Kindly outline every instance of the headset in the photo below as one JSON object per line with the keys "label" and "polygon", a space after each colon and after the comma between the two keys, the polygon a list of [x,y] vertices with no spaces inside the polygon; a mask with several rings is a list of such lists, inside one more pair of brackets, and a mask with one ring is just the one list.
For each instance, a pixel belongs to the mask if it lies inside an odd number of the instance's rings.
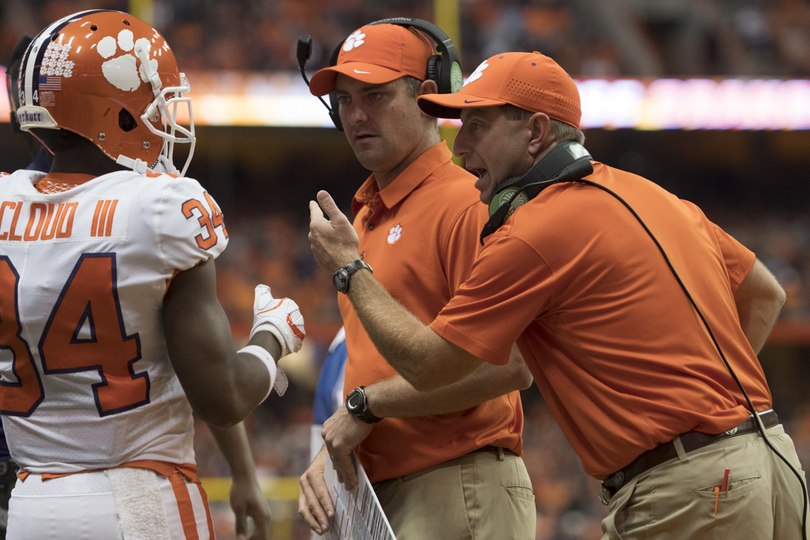
{"label": "headset", "polygon": [[[457,93],[463,83],[463,77],[459,54],[454,44],[449,36],[437,26],[425,20],[401,17],[383,19],[368,24],[370,25],[387,24],[393,24],[418,30],[432,38],[437,44],[437,54],[430,57],[427,64],[425,80],[431,80],[437,83],[439,93]],[[297,57],[300,71],[306,83],[310,84],[305,72],[305,65],[312,53],[312,39],[307,33],[299,36],[297,46]],[[334,92],[330,94],[330,107],[321,96],[317,97],[329,111],[329,115],[335,126],[339,131],[343,132],[343,127],[339,117],[339,104]],[[343,41],[335,49],[330,57],[329,67],[336,66]]]}
{"label": "headset", "polygon": [[656,245],[670,270],[706,329],[722,361],[741,391],[750,410],[758,431],[771,451],[784,462],[799,481],[803,492],[802,535],[803,540],[807,540],[806,530],[808,497],[808,492],[801,475],[791,463],[774,447],[768,437],[764,426],[747,392],[723,352],[707,320],[674,267],[660,242],[632,206],[618,194],[606,187],[585,178],[593,172],[590,155],[582,145],[573,141],[565,141],[557,145],[537,163],[525,175],[511,178],[503,182],[493,196],[489,208],[490,218],[482,230],[481,237],[482,246],[485,237],[494,232],[521,206],[536,196],[547,186],[562,182],[578,182],[598,188],[615,198],[630,211]]}
{"label": "headset", "polygon": [[489,205],[490,218],[481,232],[480,241],[482,246],[485,238],[494,232],[521,206],[536,196],[546,187],[555,183],[576,181],[593,173],[592,157],[580,143],[573,141],[566,141],[556,145],[524,175],[510,178],[504,181],[493,196]]}

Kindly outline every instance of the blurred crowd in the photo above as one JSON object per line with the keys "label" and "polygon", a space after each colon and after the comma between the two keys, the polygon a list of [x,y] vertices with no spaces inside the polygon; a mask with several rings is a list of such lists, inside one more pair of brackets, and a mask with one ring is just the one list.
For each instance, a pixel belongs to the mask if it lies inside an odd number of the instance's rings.
{"label": "blurred crowd", "polygon": [[786,292],[787,300],[780,316],[780,321],[806,321],[810,316],[810,214],[786,215],[765,215],[752,220],[750,216],[744,217],[738,213],[728,212],[728,216],[723,216],[724,228],[755,253],[763,261],[779,280]]}
{"label": "blurred crowd", "polygon": [[[467,75],[485,58],[502,51],[535,50],[552,56],[575,77],[743,76],[802,77],[810,73],[810,4],[805,0],[590,0],[458,0],[461,57]],[[9,51],[22,33],[35,34],[54,19],[83,9],[104,8],[127,11],[136,4],[151,5],[152,24],[168,39],[183,70],[294,70],[298,67],[294,46],[300,34],[310,34],[315,42],[310,67],[325,66],[336,46],[353,30],[370,21],[396,16],[434,20],[434,0],[345,0],[338,2],[327,0],[155,0],[130,2],[126,0],[4,0],[0,5],[0,50]]]}

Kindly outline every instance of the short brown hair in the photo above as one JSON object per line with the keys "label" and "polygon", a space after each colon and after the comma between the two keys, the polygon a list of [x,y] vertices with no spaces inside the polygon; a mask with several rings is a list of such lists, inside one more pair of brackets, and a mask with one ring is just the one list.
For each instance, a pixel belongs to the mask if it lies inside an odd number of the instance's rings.
{"label": "short brown hair", "polygon": [[551,119],[550,122],[552,135],[557,143],[568,141],[574,141],[584,145],[585,139],[585,135],[581,130],[570,125],[553,119]]}
{"label": "short brown hair", "polygon": [[403,78],[405,82],[408,96],[415,99],[418,95],[418,90],[421,85],[423,81],[411,76],[405,76]]}
{"label": "short brown hair", "polygon": [[[557,143],[570,140],[584,145],[585,135],[581,130],[570,125],[550,118],[551,135]],[[499,106],[506,118],[513,121],[530,119],[534,112],[509,104]]]}

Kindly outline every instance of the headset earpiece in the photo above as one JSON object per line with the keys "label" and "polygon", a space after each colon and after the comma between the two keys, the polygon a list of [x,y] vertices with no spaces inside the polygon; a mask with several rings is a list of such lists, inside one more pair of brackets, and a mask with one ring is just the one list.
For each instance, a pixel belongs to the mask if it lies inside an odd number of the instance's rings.
{"label": "headset earpiece", "polygon": [[582,145],[574,141],[564,141],[553,148],[524,175],[510,178],[501,183],[492,197],[489,207],[490,218],[483,228],[480,238],[482,246],[486,237],[494,232],[521,206],[535,197],[546,187],[555,183],[577,181],[594,172],[590,155]]}
{"label": "headset earpiece", "polygon": [[426,71],[426,79],[436,82],[439,93],[453,93],[458,92],[463,84],[463,75],[458,51],[449,36],[436,25],[425,20],[401,17],[395,17],[372,22],[371,25],[382,24],[393,24],[415,29],[429,36],[437,45],[436,49],[439,54],[433,56],[429,59]]}
{"label": "headset earpiece", "polygon": [[503,219],[504,220],[511,216],[517,208],[528,202],[528,198],[525,192],[519,187],[511,187],[499,191],[493,196],[489,206],[489,212],[490,216],[494,215],[503,205],[508,204],[508,209]]}
{"label": "headset earpiece", "polygon": [[428,60],[426,72],[426,80],[431,80],[436,82],[440,93],[445,93],[441,81],[441,55],[434,55]]}
{"label": "headset earpiece", "polygon": [[437,58],[436,73],[436,80],[439,87],[439,93],[455,93],[459,91],[463,84],[463,77],[460,63],[457,55],[451,54],[442,54]]}

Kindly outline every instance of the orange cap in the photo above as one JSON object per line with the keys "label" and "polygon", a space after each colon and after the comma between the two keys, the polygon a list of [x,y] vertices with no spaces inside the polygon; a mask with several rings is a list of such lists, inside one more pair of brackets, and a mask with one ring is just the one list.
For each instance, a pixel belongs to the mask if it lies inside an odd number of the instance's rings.
{"label": "orange cap", "polygon": [[428,114],[442,118],[460,118],[460,109],[498,106],[509,104],[533,112],[541,112],[556,120],[578,128],[581,116],[580,98],[576,83],[554,60],[538,52],[530,53],[513,52],[495,55],[484,61],[470,76],[459,92],[454,94],[433,94],[418,97],[418,102],[422,110]]}
{"label": "orange cap", "polygon": [[310,83],[310,92],[317,97],[334,92],[337,73],[371,84],[383,84],[405,76],[412,76],[420,80],[426,79],[428,60],[434,53],[433,48],[425,37],[416,31],[399,25],[389,24],[366,25],[352,33],[343,43],[335,66],[322,69],[314,74]]}

